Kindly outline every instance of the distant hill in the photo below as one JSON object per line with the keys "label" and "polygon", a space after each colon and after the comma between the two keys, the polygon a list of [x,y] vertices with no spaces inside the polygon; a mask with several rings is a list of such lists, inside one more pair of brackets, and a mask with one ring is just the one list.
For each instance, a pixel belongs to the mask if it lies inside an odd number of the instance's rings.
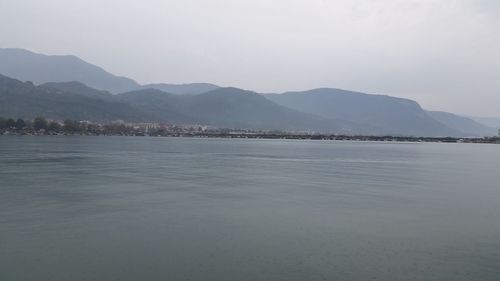
{"label": "distant hill", "polygon": [[111,99],[112,95],[107,91],[94,89],[80,82],[74,81],[70,82],[51,82],[40,85],[41,87],[56,90],[62,91],[68,93],[94,98],[105,99]]}
{"label": "distant hill", "polygon": [[[128,121],[149,121],[208,124],[219,127],[238,128],[313,131],[352,134],[424,136],[471,136],[496,134],[495,130],[477,123],[500,127],[500,120],[490,119],[479,119],[473,120],[445,112],[426,112],[415,101],[382,95],[375,95],[329,88],[316,89],[308,91],[261,95],[254,92],[233,88],[224,88],[208,83],[176,84],[157,84],[141,85],[131,79],[114,75],[74,56],[52,56],[34,53],[23,49],[0,49],[0,70],[2,87],[0,91],[0,116],[31,118],[38,115],[54,118],[86,119],[96,121],[110,121],[120,119]],[[29,80],[34,83],[22,83]]]}
{"label": "distant hill", "polygon": [[341,119],[378,128],[377,134],[403,135],[426,136],[454,136],[463,135],[459,131],[448,127],[429,116],[415,101],[382,95],[373,95],[362,93],[330,88],[322,88],[308,91],[298,92],[289,92],[282,94],[268,94],[264,96],[281,105],[304,112],[321,116],[325,118]]}
{"label": "distant hill", "polygon": [[325,118],[291,109],[279,105],[252,91],[247,91],[236,88],[220,88],[207,93],[192,97],[189,102],[188,109],[198,120],[208,120],[214,124],[218,123],[242,127],[246,125],[251,128],[259,128],[266,127],[270,129],[303,130],[312,130],[324,132],[351,133],[355,133],[371,129],[367,127],[348,121]]}
{"label": "distant hill", "polygon": [[66,119],[99,121],[124,120],[131,121],[148,120],[149,117],[128,104],[116,100],[110,100],[82,95],[44,86],[36,86],[30,82],[24,82],[1,75],[0,76],[0,116],[10,117],[33,118],[37,116],[43,116],[48,118],[61,120]]}
{"label": "distant hill", "polygon": [[219,88],[203,94],[193,95],[178,95],[167,93],[154,89],[145,89],[114,95],[104,91],[96,90],[78,82],[47,83],[37,86],[30,82],[24,82],[0,75],[0,116],[11,117],[32,118],[39,116],[60,120],[66,119],[87,120],[102,122],[121,120],[132,122],[161,122],[211,125],[223,128],[310,131],[330,133],[359,133],[371,129],[348,121],[328,119],[301,112],[281,106],[256,93],[235,88]]}
{"label": "distant hill", "polygon": [[489,127],[496,129],[500,129],[500,117],[468,117],[470,118],[477,122]]}
{"label": "distant hill", "polygon": [[203,124],[226,128],[266,129],[287,130],[304,130],[328,132],[347,133],[355,131],[361,131],[361,126],[350,122],[323,118],[284,107],[273,102],[254,92],[233,88],[219,88],[203,94],[182,96],[164,93],[158,90],[142,90],[117,95],[119,99],[135,106],[141,110],[155,115],[158,120],[170,120]]}
{"label": "distant hill", "polygon": [[110,73],[99,67],[84,61],[76,56],[68,55],[47,55],[35,53],[24,49],[8,48],[0,48],[0,73],[9,77],[23,81],[30,81],[36,84],[41,84],[51,82],[64,82],[77,81],[96,89],[109,91],[111,93],[116,94],[141,89],[154,88],[166,92],[176,94],[198,94],[207,92],[218,88],[219,86],[207,83],[175,84],[169,84],[163,83],[155,84],[141,85],[129,78],[117,76]]}
{"label": "distant hill", "polygon": [[118,100],[132,105],[139,110],[143,112],[147,112],[150,117],[150,121],[155,122],[185,123],[192,124],[197,121],[188,115],[183,114],[185,110],[183,104],[184,97],[179,95],[170,94],[156,89],[145,89],[125,93],[113,96]]}
{"label": "distant hill", "polygon": [[172,84],[161,83],[157,84],[148,84],[141,86],[142,89],[146,89],[150,88],[160,90],[164,92],[175,94],[199,94],[208,92],[219,88],[219,86],[213,84],[207,83],[201,83],[179,84]]}
{"label": "distant hill", "polygon": [[469,118],[450,113],[437,111],[427,111],[427,114],[436,120],[444,124],[449,127],[464,133],[465,135],[470,137],[475,136],[492,136],[497,134],[496,130],[493,128],[485,126]]}
{"label": "distant hill", "polygon": [[[304,112],[273,102],[274,95],[263,95],[235,88],[218,88],[209,92],[195,95],[175,95],[155,89],[138,90],[116,95],[89,87],[79,82],[52,82],[37,86],[30,82],[24,82],[0,75],[0,116],[30,118],[41,116],[60,120],[64,119],[87,120],[102,122],[121,120],[132,122],[161,122],[211,125],[222,128],[282,130],[304,131],[343,134],[388,134],[430,136],[438,135],[445,136],[461,134],[430,118],[415,102],[400,99],[392,100],[387,104],[374,102],[377,111],[382,108],[385,112],[379,116],[373,113],[371,122],[367,122],[366,117],[346,114],[341,115],[342,111],[328,114],[323,111]],[[394,120],[380,118],[393,118],[409,127],[402,131],[402,126],[388,130],[378,122],[394,124]],[[303,94],[308,98],[299,102],[305,105],[317,98],[314,94]],[[369,106],[362,103],[355,103],[365,110],[357,114],[371,113]],[[330,99],[317,101],[324,106],[329,104]],[[395,102],[400,108],[390,108]],[[436,131],[425,131],[429,126]],[[294,93],[280,96],[293,95],[300,95]],[[420,132],[414,129],[420,127]],[[344,107],[348,106],[344,100]],[[325,109],[317,105],[321,109]]]}
{"label": "distant hill", "polygon": [[133,80],[128,78],[113,75],[99,67],[86,62],[75,56],[67,55],[46,55],[34,53],[23,49],[0,49],[0,73],[7,76],[23,81],[31,81],[36,84],[40,84],[50,82],[56,82],[79,81],[95,89],[106,90],[115,93],[127,91],[138,88],[140,85]]}

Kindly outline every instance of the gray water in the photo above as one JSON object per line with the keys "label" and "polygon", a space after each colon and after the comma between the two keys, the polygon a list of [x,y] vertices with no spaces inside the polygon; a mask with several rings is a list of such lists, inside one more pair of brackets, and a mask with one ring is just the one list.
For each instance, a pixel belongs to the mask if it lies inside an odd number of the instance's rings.
{"label": "gray water", "polygon": [[253,140],[115,137],[0,137],[0,281],[161,280],[433,280],[500,280],[500,145],[384,143],[313,141]]}

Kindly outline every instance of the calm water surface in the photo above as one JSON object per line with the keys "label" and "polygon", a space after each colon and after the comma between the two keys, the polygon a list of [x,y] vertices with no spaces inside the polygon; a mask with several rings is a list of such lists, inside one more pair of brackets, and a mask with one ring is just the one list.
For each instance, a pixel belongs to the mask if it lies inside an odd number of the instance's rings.
{"label": "calm water surface", "polygon": [[159,280],[357,280],[491,280],[500,281],[500,145],[362,143],[352,142],[111,137],[5,137],[0,137],[0,281]]}

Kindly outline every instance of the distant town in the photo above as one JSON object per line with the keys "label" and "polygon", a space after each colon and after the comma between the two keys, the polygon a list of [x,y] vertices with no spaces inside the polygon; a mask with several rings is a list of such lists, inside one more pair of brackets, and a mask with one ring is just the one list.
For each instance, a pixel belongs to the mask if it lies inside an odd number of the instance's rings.
{"label": "distant town", "polygon": [[230,129],[198,124],[139,123],[130,123],[120,120],[103,124],[84,120],[80,121],[72,120],[59,121],[47,119],[43,117],[37,117],[33,119],[11,118],[0,118],[0,135],[72,135],[95,136],[139,136],[162,137],[193,137],[271,139],[323,140],[375,141],[392,142],[432,142],[455,143],[483,143],[500,144],[500,132],[498,137],[477,137],[471,138],[437,137],[397,136],[351,135],[324,134],[312,131],[290,131],[268,130]]}

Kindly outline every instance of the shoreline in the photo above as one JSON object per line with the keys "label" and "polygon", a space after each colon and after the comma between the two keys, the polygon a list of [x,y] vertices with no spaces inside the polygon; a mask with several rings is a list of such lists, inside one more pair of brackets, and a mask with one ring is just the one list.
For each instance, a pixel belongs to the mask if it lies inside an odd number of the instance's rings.
{"label": "shoreline", "polygon": [[423,137],[401,136],[378,136],[350,135],[310,134],[274,134],[256,133],[252,134],[246,133],[186,133],[157,135],[151,134],[114,134],[56,133],[29,133],[7,132],[2,132],[0,136],[98,136],[107,137],[111,136],[134,137],[165,137],[178,138],[182,137],[187,138],[210,138],[233,139],[247,139],[302,140],[315,140],[338,141],[380,142],[400,142],[423,143],[465,143],[488,144],[500,144],[500,137],[480,137],[468,138],[446,137]]}

